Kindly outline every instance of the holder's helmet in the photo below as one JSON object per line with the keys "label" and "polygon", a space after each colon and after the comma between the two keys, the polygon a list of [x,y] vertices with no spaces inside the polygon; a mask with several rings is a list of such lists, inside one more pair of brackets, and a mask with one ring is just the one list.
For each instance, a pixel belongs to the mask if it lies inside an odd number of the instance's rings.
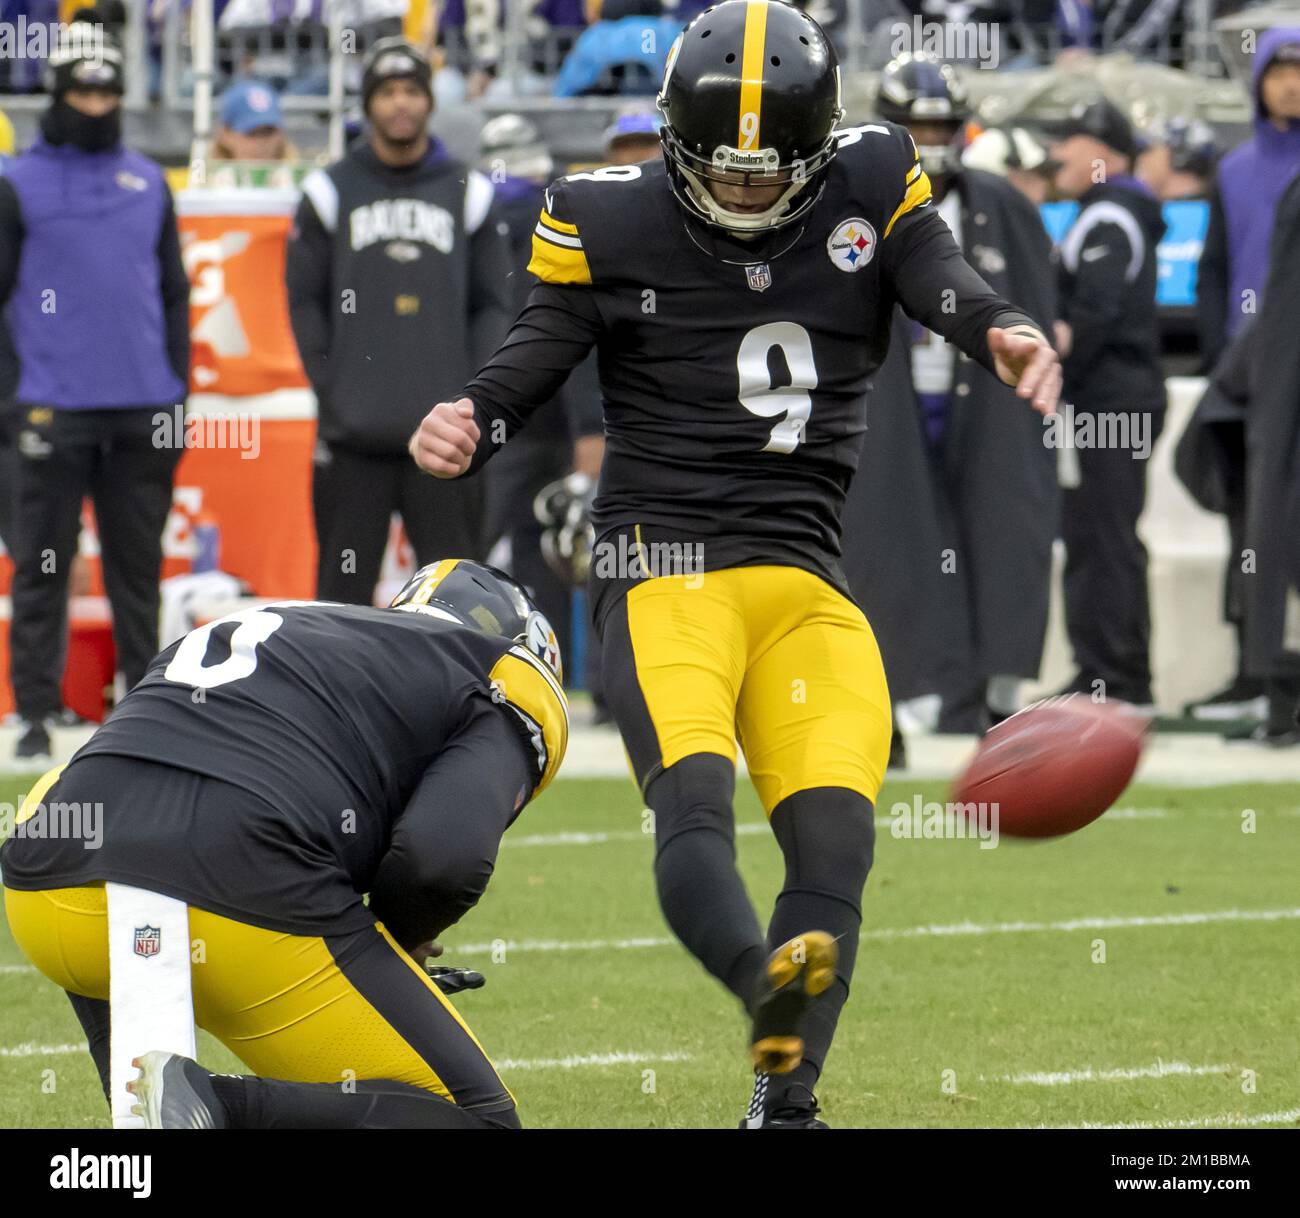
{"label": "holder's helmet", "polygon": [[559,681],[563,679],[562,662],[555,634],[547,618],[538,609],[525,589],[509,575],[489,565],[462,559],[444,559],[424,566],[415,571],[390,604],[390,608],[431,613],[489,634],[502,636],[525,648],[549,666]]}

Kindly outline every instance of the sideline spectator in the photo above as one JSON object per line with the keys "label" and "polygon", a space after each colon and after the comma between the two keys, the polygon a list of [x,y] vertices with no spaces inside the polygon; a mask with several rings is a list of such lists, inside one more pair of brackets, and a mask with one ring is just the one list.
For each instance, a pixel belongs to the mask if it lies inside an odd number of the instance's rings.
{"label": "sideline spectator", "polygon": [[406,444],[430,403],[462,383],[476,363],[475,346],[488,350],[508,326],[509,255],[505,236],[489,213],[494,194],[490,180],[453,159],[427,132],[433,106],[430,64],[413,45],[395,37],[375,44],[364,63],[363,104],[371,130],[334,166],[308,174],[288,250],[286,270],[292,328],[319,405],[319,428],[314,463],[313,503],[319,548],[317,595],[324,600],[371,604],[394,511],[400,512],[420,566],[443,557],[481,557],[481,490],[425,477],[409,459]]}
{"label": "sideline spectator", "polygon": [[[1146,495],[1147,459],[1164,423],[1165,395],[1156,306],[1156,249],[1165,229],[1159,202],[1130,172],[1138,148],[1127,117],[1107,100],[1079,103],[1055,130],[1049,153],[1059,166],[1054,183],[1061,196],[1079,200],[1080,212],[1060,245],[1060,315],[1058,343],[1064,362],[1067,441],[1077,459],[1077,476],[1064,493],[1062,532],[1067,551],[1064,581],[1066,624],[1078,672],[1065,689],[1149,707],[1152,703],[1147,553],[1136,529]],[[1092,427],[1093,439],[1077,443],[1076,425]],[[1124,428],[1100,426],[1106,419],[1124,422]]]}
{"label": "sideline spectator", "polygon": [[173,411],[187,393],[189,350],[189,285],[182,261],[172,200],[160,166],[121,144],[122,53],[106,36],[101,47],[85,36],[85,20],[74,23],[50,62],[53,100],[40,119],[41,137],[0,176],[0,304],[6,303],[20,366],[17,494],[12,547],[15,563],[11,636],[12,681],[22,730],[15,755],[32,761],[50,754],[48,724],[63,714],[60,689],[67,648],[67,585],[78,540],[83,494],[93,497],[116,650],[119,688],[137,683],[157,649],[163,529],[171,506],[173,475],[182,448],[157,443],[156,413]]}
{"label": "sideline spectator", "polygon": [[663,120],[656,111],[630,110],[618,115],[605,133],[605,161],[611,165],[626,165],[640,163],[659,157],[662,147],[659,133]]}
{"label": "sideline spectator", "polygon": [[214,140],[212,156],[214,160],[252,161],[281,161],[298,159],[298,152],[286,138],[278,95],[271,86],[252,80],[241,80],[234,84],[221,95],[220,126]]}
{"label": "sideline spectator", "polygon": [[604,94],[652,94],[657,92],[663,76],[668,52],[683,24],[679,19],[664,15],[661,0],[605,0],[602,6],[598,0],[599,18],[581,35],[562,65],[554,86],[555,97]]}
{"label": "sideline spectator", "polygon": [[1275,210],[1279,199],[1300,167],[1300,26],[1272,28],[1259,37],[1253,72],[1254,136],[1222,157],[1211,199],[1211,217],[1198,272],[1198,305],[1202,352],[1206,369],[1211,368],[1227,344],[1257,311],[1265,279]]}

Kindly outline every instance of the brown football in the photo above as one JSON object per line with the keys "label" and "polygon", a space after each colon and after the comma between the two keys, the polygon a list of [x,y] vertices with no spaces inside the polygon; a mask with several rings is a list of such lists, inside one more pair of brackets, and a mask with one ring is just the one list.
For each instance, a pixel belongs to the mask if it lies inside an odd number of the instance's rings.
{"label": "brown football", "polygon": [[996,805],[998,832],[1012,836],[1042,839],[1082,829],[1111,807],[1131,781],[1143,751],[1149,726],[1149,717],[1124,702],[1098,702],[1083,694],[1072,694],[1039,702],[995,726],[981,741],[973,758],[953,785],[951,799],[958,804]]}

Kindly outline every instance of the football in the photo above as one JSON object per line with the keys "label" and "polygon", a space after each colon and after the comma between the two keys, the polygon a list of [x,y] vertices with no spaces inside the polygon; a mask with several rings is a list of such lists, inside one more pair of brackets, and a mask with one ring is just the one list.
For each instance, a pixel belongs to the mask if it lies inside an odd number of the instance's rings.
{"label": "football", "polygon": [[1125,702],[1097,702],[1080,693],[1039,702],[998,724],[981,741],[972,760],[953,784],[952,802],[995,807],[1000,834],[1026,838],[1050,838],[1079,830],[1111,807],[1131,781],[1144,749],[1150,719]]}

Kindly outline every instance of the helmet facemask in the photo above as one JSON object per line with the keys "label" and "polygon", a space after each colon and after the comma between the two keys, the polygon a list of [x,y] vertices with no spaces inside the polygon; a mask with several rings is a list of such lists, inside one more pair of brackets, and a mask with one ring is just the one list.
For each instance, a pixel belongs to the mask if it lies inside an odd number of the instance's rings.
{"label": "helmet facemask", "polygon": [[[660,132],[670,179],[677,198],[703,222],[742,237],[771,232],[799,219],[815,205],[824,185],[826,171],[837,150],[833,134],[809,157],[794,157],[783,164],[779,150],[771,147],[751,151],[720,144],[707,155],[687,148],[667,122]],[[758,212],[735,212],[720,202],[708,188],[709,181],[743,187],[778,186],[782,189],[772,204]]]}

